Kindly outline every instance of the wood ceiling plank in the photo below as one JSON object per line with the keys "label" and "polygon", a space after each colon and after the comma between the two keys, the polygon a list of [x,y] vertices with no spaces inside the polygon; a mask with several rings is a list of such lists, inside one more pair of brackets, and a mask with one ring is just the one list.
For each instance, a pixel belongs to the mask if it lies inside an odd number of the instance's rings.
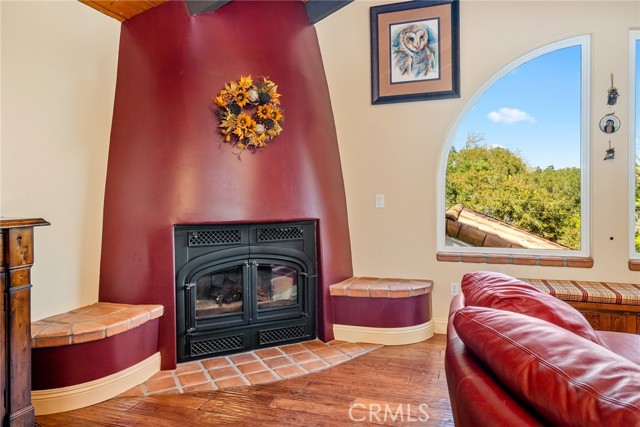
{"label": "wood ceiling plank", "polygon": [[108,1],[94,0],[79,0],[80,2],[122,22],[130,18],[164,3],[167,0],[112,0]]}
{"label": "wood ceiling plank", "polygon": [[103,3],[104,7],[121,16],[126,20],[140,13],[134,8],[129,5],[134,2],[127,2],[119,0],[111,1],[94,1],[97,3]]}
{"label": "wood ceiling plank", "polygon": [[119,21],[122,22],[126,19],[125,18],[114,12],[110,9],[101,3],[110,3],[108,2],[99,2],[87,0],[78,0],[82,3],[98,11]]}
{"label": "wood ceiling plank", "polygon": [[133,0],[129,1],[119,0],[123,5],[137,12],[136,14],[142,13],[146,11],[155,7],[156,5],[148,1],[142,0]]}

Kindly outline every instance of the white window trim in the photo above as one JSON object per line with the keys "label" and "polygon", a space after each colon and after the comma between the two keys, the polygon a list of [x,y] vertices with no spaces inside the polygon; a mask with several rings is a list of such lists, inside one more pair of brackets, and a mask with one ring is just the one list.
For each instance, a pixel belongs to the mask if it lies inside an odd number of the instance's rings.
{"label": "white window trim", "polygon": [[[590,257],[591,218],[590,183],[590,86],[591,79],[590,66],[590,35],[581,35],[546,45],[521,56],[503,68],[493,76],[474,93],[465,104],[449,129],[447,137],[441,152],[438,172],[437,203],[437,251],[443,253],[503,254],[520,255],[532,255],[562,257]],[[500,79],[519,66],[528,61],[553,51],[572,46],[581,46],[581,71],[582,75],[581,84],[581,231],[581,243],[580,250],[525,249],[503,248],[445,246],[445,190],[447,163],[449,154],[457,131],[465,117],[481,96]]]}
{"label": "white window trim", "polygon": [[629,255],[630,259],[640,259],[640,253],[636,252],[635,246],[635,162],[637,149],[636,142],[640,135],[636,134],[636,108],[640,100],[636,99],[636,73],[640,72],[635,66],[636,60],[636,41],[640,40],[640,30],[632,30],[629,36],[629,133],[629,228]]}

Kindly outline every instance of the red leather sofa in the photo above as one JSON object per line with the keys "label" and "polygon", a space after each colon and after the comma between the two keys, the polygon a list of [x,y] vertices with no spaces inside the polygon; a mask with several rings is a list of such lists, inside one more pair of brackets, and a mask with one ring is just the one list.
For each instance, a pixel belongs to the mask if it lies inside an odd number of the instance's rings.
{"label": "red leather sofa", "polygon": [[610,426],[640,426],[640,335],[612,332],[594,331],[581,314],[564,302],[512,277],[492,272],[475,272],[464,275],[462,282],[462,293],[453,298],[450,307],[445,365],[448,388],[456,427]]}

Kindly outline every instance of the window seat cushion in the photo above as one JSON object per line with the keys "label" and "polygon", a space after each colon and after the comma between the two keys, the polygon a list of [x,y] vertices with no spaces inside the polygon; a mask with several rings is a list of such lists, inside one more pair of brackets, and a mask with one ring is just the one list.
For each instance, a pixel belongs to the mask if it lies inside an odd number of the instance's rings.
{"label": "window seat cushion", "polygon": [[608,282],[567,280],[533,279],[527,278],[522,278],[521,280],[532,285],[543,292],[547,293],[559,299],[566,301],[585,302],[626,305],[640,305],[640,284]]}

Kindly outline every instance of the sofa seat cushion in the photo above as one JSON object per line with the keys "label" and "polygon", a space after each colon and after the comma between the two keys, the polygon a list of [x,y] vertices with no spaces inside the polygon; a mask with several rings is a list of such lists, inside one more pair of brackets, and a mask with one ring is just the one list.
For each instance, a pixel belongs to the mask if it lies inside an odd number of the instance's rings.
{"label": "sofa seat cushion", "polygon": [[504,274],[493,272],[478,271],[464,275],[461,285],[466,305],[492,308],[519,313],[545,320],[600,345],[606,346],[590,324],[577,310],[566,303],[548,294],[541,291],[534,286]]}
{"label": "sofa seat cushion", "polygon": [[613,352],[624,357],[632,362],[640,365],[640,335],[620,332],[602,331],[597,331],[598,335],[609,349]]}
{"label": "sofa seat cushion", "polygon": [[502,383],[506,387],[553,425],[572,426],[639,426],[640,420],[640,366],[594,343],[546,321],[517,313],[489,308],[468,306],[456,313],[453,321],[460,338],[468,349],[484,362]]}

